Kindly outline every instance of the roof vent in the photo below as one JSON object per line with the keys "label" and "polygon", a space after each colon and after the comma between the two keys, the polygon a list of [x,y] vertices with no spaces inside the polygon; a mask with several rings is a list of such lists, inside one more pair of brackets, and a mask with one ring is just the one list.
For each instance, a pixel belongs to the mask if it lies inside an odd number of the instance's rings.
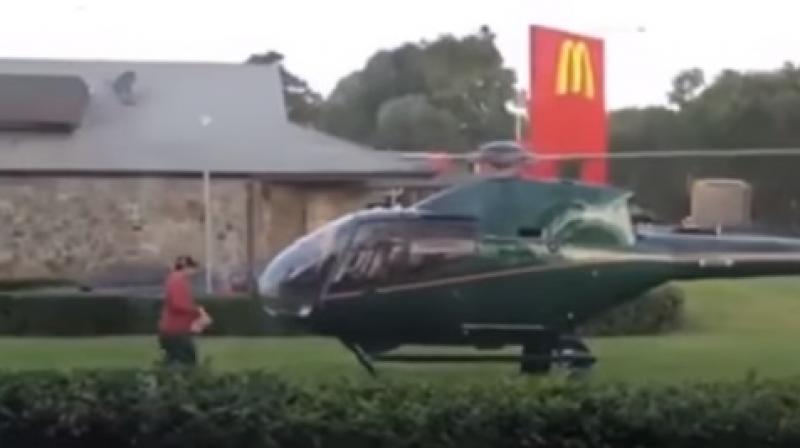
{"label": "roof vent", "polygon": [[112,86],[114,92],[121,103],[128,106],[131,106],[135,104],[135,96],[133,90],[133,85],[136,80],[136,72],[129,70],[122,73],[113,81]]}
{"label": "roof vent", "polygon": [[87,84],[80,77],[64,75],[7,74],[0,74],[0,131],[35,131],[70,132],[80,126],[89,101],[89,92]]}

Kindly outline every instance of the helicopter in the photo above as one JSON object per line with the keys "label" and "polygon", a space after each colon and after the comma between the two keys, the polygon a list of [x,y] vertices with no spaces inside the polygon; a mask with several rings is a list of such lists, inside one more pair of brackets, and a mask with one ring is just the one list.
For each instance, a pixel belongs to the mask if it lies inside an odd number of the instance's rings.
{"label": "helicopter", "polygon": [[[564,180],[533,180],[519,176],[513,168],[523,165],[528,157],[506,144],[483,147],[484,154],[491,154],[500,171],[449,187],[406,207],[361,210],[344,215],[303,236],[277,254],[258,279],[258,294],[265,311],[271,316],[301,325],[312,333],[338,339],[370,374],[376,375],[375,361],[449,362],[476,361],[515,361],[523,374],[545,374],[559,365],[578,371],[589,370],[597,360],[576,331],[580,325],[663,284],[673,281],[800,274],[800,239],[749,234],[649,235],[637,232],[629,206],[633,193],[622,188]],[[522,346],[518,355],[395,354],[396,349],[406,345],[499,349],[508,346]]]}

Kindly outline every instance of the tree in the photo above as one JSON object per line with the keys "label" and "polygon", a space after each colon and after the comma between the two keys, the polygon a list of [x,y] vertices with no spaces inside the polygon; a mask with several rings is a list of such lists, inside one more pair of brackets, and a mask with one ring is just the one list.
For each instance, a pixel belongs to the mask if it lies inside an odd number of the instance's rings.
{"label": "tree", "polygon": [[672,88],[668,95],[668,99],[671,104],[674,104],[680,108],[684,107],[687,103],[693,99],[697,92],[701,89],[705,82],[704,75],[701,69],[697,68],[691,68],[681,72],[673,79]]}
{"label": "tree", "polygon": [[[286,69],[281,64],[279,71],[283,88],[285,102],[288,118],[292,121],[298,124],[311,126],[316,124],[323,101],[323,97],[311,88],[306,81]],[[268,51],[264,53],[251,55],[246,62],[250,64],[280,64],[283,59],[283,55],[274,51]]]}
{"label": "tree", "polygon": [[[677,111],[657,107],[616,111],[611,114],[610,144],[612,151],[674,149],[711,149],[800,147],[800,69],[788,63],[774,70],[742,72],[724,69],[711,83],[700,90],[704,84],[702,74],[698,69],[685,70],[676,76],[669,97],[679,107]],[[702,159],[692,158],[617,160],[612,165],[613,182],[632,189],[662,215],[677,219],[688,212],[688,185],[690,180],[702,177],[732,177],[747,180],[754,188],[754,214],[761,224],[781,230],[800,230],[800,179],[796,175],[796,159],[783,157],[758,157],[754,158],[718,158]]]}
{"label": "tree", "polygon": [[464,146],[459,131],[458,121],[449,111],[437,108],[431,104],[425,96],[420,94],[413,94],[405,96],[396,97],[384,102],[378,112],[376,128],[376,145],[390,149],[412,151],[424,148],[428,149],[451,148]]}
{"label": "tree", "polygon": [[[494,43],[495,35],[485,26],[479,32],[459,38],[451,35],[444,35],[431,42],[407,43],[391,50],[382,50],[370,57],[363,68],[344,77],[336,86],[322,108],[319,125],[329,132],[361,143],[392,148],[464,151],[488,140],[514,138],[514,119],[505,109],[505,103],[514,98],[515,73],[504,66],[502,58]],[[435,132],[426,120],[434,120],[437,126],[446,126]]]}

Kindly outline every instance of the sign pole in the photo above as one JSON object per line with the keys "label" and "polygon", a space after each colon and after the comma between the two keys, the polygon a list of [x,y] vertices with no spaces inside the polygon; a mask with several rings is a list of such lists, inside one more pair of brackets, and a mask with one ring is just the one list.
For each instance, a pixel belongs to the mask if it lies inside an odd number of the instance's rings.
{"label": "sign pole", "polygon": [[247,197],[246,206],[246,217],[247,271],[247,284],[248,292],[251,296],[255,297],[257,293],[254,268],[255,260],[255,214],[257,187],[256,179],[250,178],[247,180],[246,193]]}
{"label": "sign pole", "polygon": [[206,292],[210,295],[213,291],[212,273],[214,268],[213,233],[210,184],[210,174],[209,170],[204,170],[203,175],[204,212],[205,214],[204,220],[205,234],[205,270]]}

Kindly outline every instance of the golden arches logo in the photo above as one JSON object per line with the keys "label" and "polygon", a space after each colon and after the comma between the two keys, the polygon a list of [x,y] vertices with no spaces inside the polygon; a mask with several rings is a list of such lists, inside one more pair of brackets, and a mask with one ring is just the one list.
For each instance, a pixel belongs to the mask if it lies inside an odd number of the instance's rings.
{"label": "golden arches logo", "polygon": [[559,53],[559,57],[557,67],[556,90],[556,94],[561,95],[565,95],[569,93],[576,94],[582,93],[588,99],[593,99],[595,95],[594,75],[591,58],[585,42],[568,39],[562,42]]}

